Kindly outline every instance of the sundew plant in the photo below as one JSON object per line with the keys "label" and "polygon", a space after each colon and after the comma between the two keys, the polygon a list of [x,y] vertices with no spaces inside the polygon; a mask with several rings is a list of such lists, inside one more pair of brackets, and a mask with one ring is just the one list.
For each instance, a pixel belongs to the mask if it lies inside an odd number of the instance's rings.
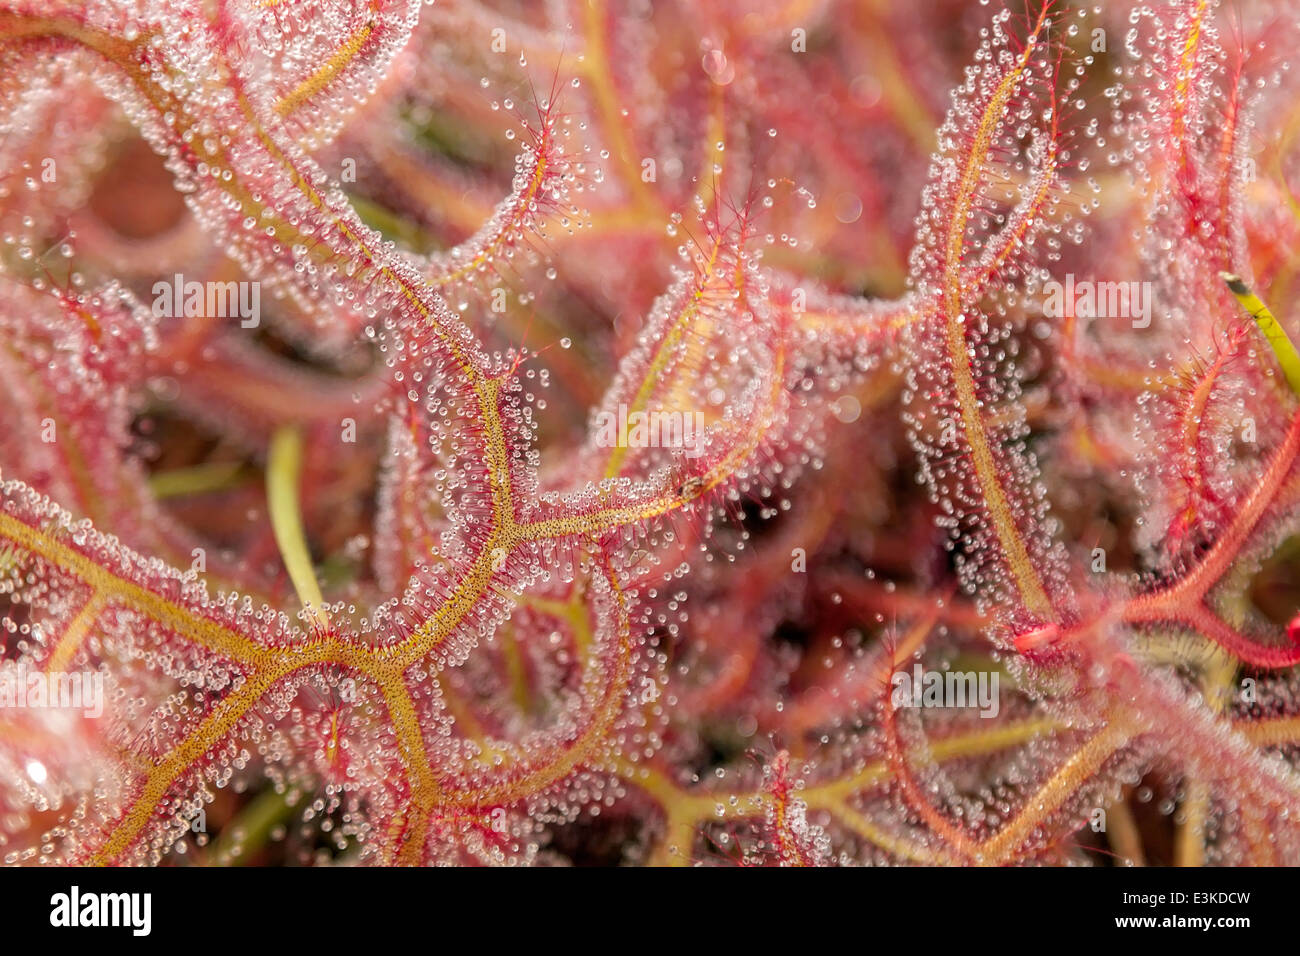
{"label": "sundew plant", "polygon": [[1300,864],[1300,370],[1297,274],[1300,256],[1300,8],[1274,0],[659,2],[584,0],[0,0],[0,859],[8,865],[1098,865]]}

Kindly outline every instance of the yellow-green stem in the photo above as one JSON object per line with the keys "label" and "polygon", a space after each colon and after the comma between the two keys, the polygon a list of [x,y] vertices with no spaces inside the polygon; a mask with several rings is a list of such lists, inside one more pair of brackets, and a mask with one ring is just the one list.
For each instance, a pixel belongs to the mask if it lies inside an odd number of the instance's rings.
{"label": "yellow-green stem", "polygon": [[154,474],[149,479],[150,489],[156,498],[163,499],[224,490],[235,487],[246,474],[244,462],[209,462],[193,466]]}
{"label": "yellow-green stem", "polygon": [[267,480],[267,494],[273,533],[284,563],[300,601],[322,628],[328,627],[328,618],[324,608],[324,600],[313,567],[301,519],[298,488],[302,461],[302,436],[296,428],[285,426],[276,431],[272,438],[268,455]]}
{"label": "yellow-green stem", "polygon": [[1270,346],[1292,391],[1300,397],[1300,355],[1284,329],[1263,302],[1238,276],[1226,272],[1220,274],[1231,292],[1254,319]]}

